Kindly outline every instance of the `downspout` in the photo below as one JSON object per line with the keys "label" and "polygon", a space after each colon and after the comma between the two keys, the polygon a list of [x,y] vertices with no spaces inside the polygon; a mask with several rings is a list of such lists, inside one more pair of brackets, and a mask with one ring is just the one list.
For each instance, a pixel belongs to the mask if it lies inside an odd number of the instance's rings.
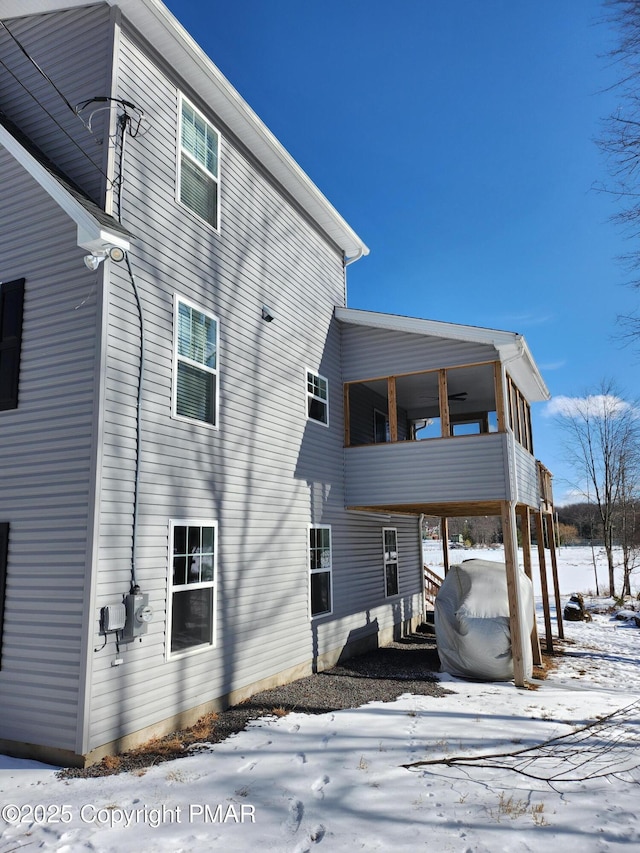
{"label": "downspout", "polygon": [[346,267],[362,258],[365,253],[364,247],[360,246],[357,251],[356,254],[349,258],[343,255],[343,278],[344,276],[343,288],[344,306],[347,307],[347,286]]}

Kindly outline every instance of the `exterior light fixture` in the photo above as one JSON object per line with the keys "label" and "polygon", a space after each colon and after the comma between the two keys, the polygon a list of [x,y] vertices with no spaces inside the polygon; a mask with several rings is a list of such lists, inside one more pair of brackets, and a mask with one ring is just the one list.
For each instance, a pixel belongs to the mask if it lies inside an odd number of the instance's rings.
{"label": "exterior light fixture", "polygon": [[269,307],[263,304],[261,316],[264,321],[269,323],[273,321],[274,316]]}
{"label": "exterior light fixture", "polygon": [[125,257],[125,251],[121,248],[117,246],[113,246],[108,249],[94,251],[84,256],[83,260],[86,267],[93,271],[97,270],[100,264],[105,260],[107,256],[112,260],[119,263],[123,261]]}
{"label": "exterior light fixture", "polygon": [[104,259],[104,255],[100,254],[92,253],[91,254],[85,255],[83,260],[85,265],[88,269],[93,271],[97,270],[100,264]]}

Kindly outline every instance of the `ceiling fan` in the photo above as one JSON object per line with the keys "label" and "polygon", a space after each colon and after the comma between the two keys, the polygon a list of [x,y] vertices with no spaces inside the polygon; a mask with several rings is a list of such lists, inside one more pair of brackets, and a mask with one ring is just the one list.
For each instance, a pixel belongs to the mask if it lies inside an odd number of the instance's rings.
{"label": "ceiling fan", "polygon": [[[465,402],[469,392],[463,391],[462,392],[458,392],[446,395],[449,402]],[[437,400],[440,398],[435,396],[431,396],[427,399]]]}

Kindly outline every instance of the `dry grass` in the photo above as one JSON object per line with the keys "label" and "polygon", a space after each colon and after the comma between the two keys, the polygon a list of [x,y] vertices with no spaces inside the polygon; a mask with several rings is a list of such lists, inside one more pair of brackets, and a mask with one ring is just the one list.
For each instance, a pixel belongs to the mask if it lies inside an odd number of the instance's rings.
{"label": "dry grass", "polygon": [[507,797],[505,793],[501,791],[496,809],[489,812],[492,818],[498,822],[503,818],[514,820],[525,815],[531,815],[535,825],[540,826],[548,825],[544,815],[544,803],[532,804],[525,800],[520,800],[514,799],[513,795]]}

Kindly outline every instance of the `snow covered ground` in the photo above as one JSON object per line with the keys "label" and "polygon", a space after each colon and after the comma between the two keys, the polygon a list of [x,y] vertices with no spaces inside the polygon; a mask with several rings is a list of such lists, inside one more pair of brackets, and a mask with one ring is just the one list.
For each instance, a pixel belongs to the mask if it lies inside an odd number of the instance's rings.
{"label": "snow covered ground", "polygon": [[[296,714],[254,722],[248,730],[191,757],[154,767],[141,774],[63,781],[56,778],[54,768],[0,756],[0,853],[22,850],[74,851],[251,851],[404,851],[427,850],[436,853],[524,853],[528,851],[575,853],[640,849],[640,773],[631,769],[640,758],[640,629],[598,614],[591,623],[565,623],[568,653],[546,680],[532,690],[519,690],[509,683],[473,683],[441,675],[442,685],[452,692],[442,698],[406,695],[391,703],[373,703],[361,708],[315,716]],[[560,741],[526,764],[511,756],[470,767],[436,765],[403,767],[423,760],[513,752],[565,734],[624,707],[629,709],[616,726],[611,723],[577,746]],[[591,556],[587,549],[560,550],[561,589],[564,593],[593,588]],[[570,759],[588,754],[592,756],[585,767],[572,767]],[[560,773],[571,779],[550,786],[543,778]],[[580,777],[616,770],[618,776]],[[460,557],[477,556],[460,550]]]}
{"label": "snow covered ground", "polygon": [[[608,587],[608,568],[604,549],[597,547],[593,549],[586,546],[564,546],[557,550],[559,582],[561,594],[569,596],[572,592],[596,592],[596,574],[600,593]],[[501,546],[494,547],[462,548],[450,550],[449,556],[451,564],[468,559],[477,558],[488,560],[504,561],[504,553]],[[425,541],[423,550],[425,563],[441,575],[443,570],[443,560],[441,544],[436,541]],[[532,569],[535,592],[540,594],[540,577],[537,550],[533,545],[532,552]],[[616,565],[616,583],[619,592],[621,587],[622,575],[622,554],[620,549],[614,549],[614,558]],[[636,595],[640,590],[640,569],[631,576],[631,588]],[[550,551],[545,551],[549,590],[552,589]],[[520,550],[520,563],[522,566],[522,554]]]}

